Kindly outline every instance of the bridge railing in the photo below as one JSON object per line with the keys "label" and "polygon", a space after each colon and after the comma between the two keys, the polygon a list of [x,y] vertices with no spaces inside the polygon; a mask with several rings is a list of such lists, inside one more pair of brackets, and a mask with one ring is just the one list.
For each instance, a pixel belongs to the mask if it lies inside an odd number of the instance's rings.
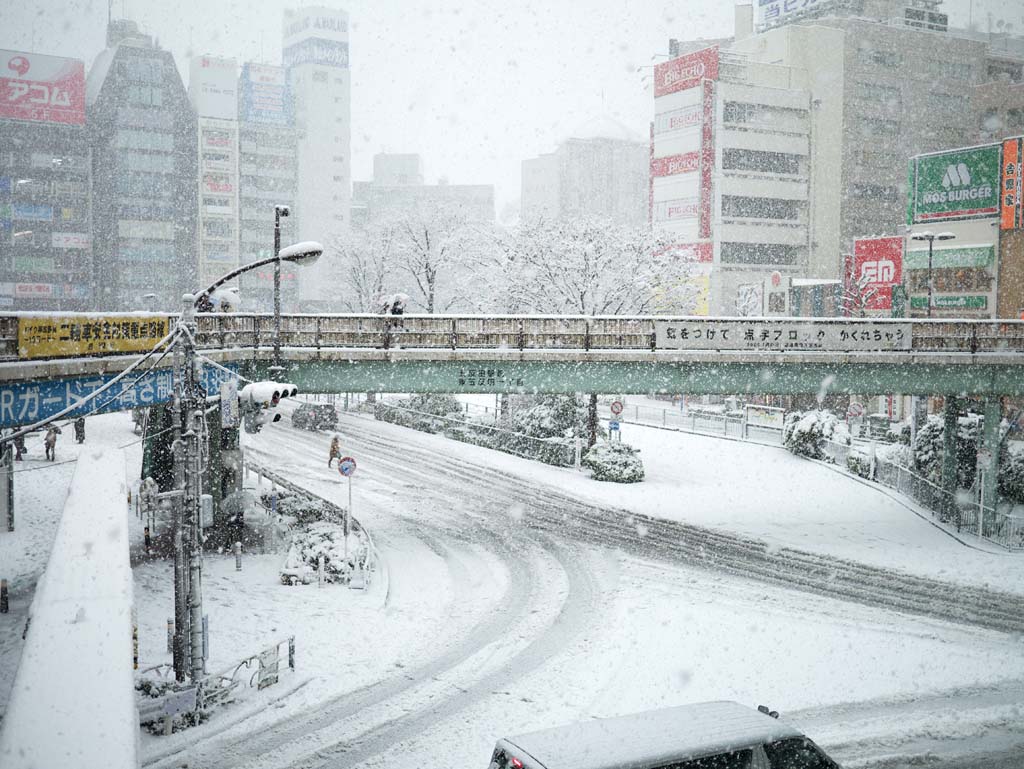
{"label": "bridge railing", "polygon": [[[735,342],[756,327],[759,335],[772,331],[772,338],[754,349],[768,353],[802,352],[811,349],[826,352],[869,352],[1024,353],[1024,321],[812,318],[750,318],[518,315],[387,315],[365,314],[326,315],[289,314],[281,316],[281,346],[307,349],[354,348],[481,349],[643,351],[661,349],[659,342],[678,341],[685,328],[690,340],[704,338],[700,346],[672,344],[671,349],[701,350],[740,349]],[[236,313],[197,315],[197,342],[201,348],[268,348],[274,344],[274,320],[271,314]],[[95,348],[56,343],[36,347],[39,352],[19,350],[19,332],[22,320],[34,320],[38,330],[39,313],[0,315],[0,360],[56,358],[119,354],[117,342]],[[826,339],[816,347],[786,346],[786,341],[797,329]],[[675,336],[658,337],[668,324],[676,327]],[[124,346],[125,354],[135,354],[140,348]],[[891,340],[896,333],[903,342],[895,347]],[[838,341],[851,338],[857,343],[845,346]],[[874,343],[863,332],[868,331],[881,342]],[[152,318],[167,320],[168,316],[153,314]],[[54,317],[66,318],[73,312]]]}

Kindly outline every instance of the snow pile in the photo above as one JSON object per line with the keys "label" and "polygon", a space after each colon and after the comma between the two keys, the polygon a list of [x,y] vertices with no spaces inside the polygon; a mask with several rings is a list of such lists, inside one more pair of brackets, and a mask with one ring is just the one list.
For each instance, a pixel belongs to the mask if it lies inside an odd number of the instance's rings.
{"label": "snow pile", "polygon": [[362,531],[350,531],[347,541],[342,526],[328,522],[316,522],[308,525],[293,536],[287,560],[281,571],[281,579],[284,584],[294,585],[300,583],[307,584],[315,578],[322,556],[324,563],[325,581],[348,583],[352,577],[368,560],[368,544]]}
{"label": "snow pile", "polygon": [[785,447],[795,454],[814,459],[827,459],[828,455],[824,451],[822,445],[824,441],[831,441],[844,445],[849,445],[851,441],[847,426],[830,412],[822,410],[803,412],[791,412],[786,415],[783,427],[783,442]]}
{"label": "snow pile", "polygon": [[32,603],[26,642],[0,734],[0,764],[7,769],[68,766],[137,767],[137,722],[132,673],[132,623],[133,585],[130,565],[124,455],[120,450],[81,452],[48,563]]}
{"label": "snow pile", "polygon": [[644,477],[644,471],[643,464],[639,456],[639,450],[627,444],[616,442],[598,442],[586,453],[582,460],[583,465],[592,470],[592,476],[595,480],[622,483],[633,483],[642,481]]}

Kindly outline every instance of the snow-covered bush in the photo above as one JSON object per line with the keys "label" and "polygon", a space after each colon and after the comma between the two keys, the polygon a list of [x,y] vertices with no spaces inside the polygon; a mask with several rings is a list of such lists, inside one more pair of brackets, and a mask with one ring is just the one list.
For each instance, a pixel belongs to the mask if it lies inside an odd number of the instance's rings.
{"label": "snow-covered bush", "polygon": [[342,526],[334,523],[318,522],[310,524],[294,534],[285,566],[282,570],[282,581],[288,584],[294,584],[295,580],[302,581],[303,574],[314,576],[319,568],[320,555],[324,556],[325,568],[325,577],[328,582],[347,581],[357,564],[365,560],[367,547],[365,539],[356,531],[349,531],[347,558],[345,552],[345,538]]}
{"label": "snow-covered bush", "polygon": [[896,443],[892,444],[885,444],[877,446],[876,451],[877,461],[908,468],[913,467],[913,452],[910,446],[902,443]]}
{"label": "snow-covered bush", "polygon": [[1000,469],[998,483],[999,493],[1013,504],[1024,504],[1024,451],[1020,451],[1013,447],[1005,447],[1000,455]]}
{"label": "snow-covered bush", "polygon": [[911,441],[911,426],[908,420],[889,424],[886,440],[891,443],[896,443],[909,446]]}
{"label": "snow-covered bush", "polygon": [[629,445],[617,441],[613,442],[602,441],[594,445],[583,457],[582,465],[592,470],[592,477],[596,480],[623,483],[632,483],[642,481],[644,477],[644,469],[638,450]]}
{"label": "snow-covered bush", "polygon": [[586,406],[583,399],[571,394],[547,394],[534,396],[520,396],[512,400],[511,416],[504,422],[508,430],[536,438],[567,438],[586,434],[587,430]]}
{"label": "snow-covered bush", "polygon": [[848,452],[846,463],[849,470],[855,474],[867,479],[871,479],[872,464],[869,452],[860,447],[854,447]]}
{"label": "snow-covered bush", "polygon": [[261,503],[267,510],[273,510],[279,515],[291,517],[299,524],[336,520],[336,516],[329,505],[318,499],[312,498],[279,489],[261,492]]}
{"label": "snow-covered bush", "polygon": [[[941,478],[941,469],[944,452],[944,419],[937,415],[930,415],[925,424],[918,428],[913,447],[914,453],[914,467],[916,471],[933,482],[939,482]],[[973,484],[976,471],[976,456],[983,425],[983,419],[980,415],[969,414],[958,419],[956,446],[957,483],[960,488],[968,488]]]}
{"label": "snow-covered bush", "polygon": [[822,447],[823,442],[827,440],[849,446],[851,439],[846,425],[830,412],[821,410],[804,412],[791,412],[785,415],[783,427],[783,443],[792,453],[814,459],[828,459]]}

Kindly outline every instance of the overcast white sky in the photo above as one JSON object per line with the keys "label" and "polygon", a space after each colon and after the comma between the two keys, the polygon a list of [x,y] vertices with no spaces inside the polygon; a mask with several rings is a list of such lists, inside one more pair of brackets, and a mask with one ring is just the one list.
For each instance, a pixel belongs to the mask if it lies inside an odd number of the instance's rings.
{"label": "overcast white sky", "polygon": [[[326,1],[319,3],[348,10],[351,21],[353,171],[357,180],[371,177],[372,155],[378,151],[417,152],[423,156],[429,182],[445,174],[453,183],[495,183],[499,208],[518,197],[520,160],[551,149],[555,142],[591,118],[608,114],[644,137],[654,107],[644,79],[654,55],[666,51],[668,37],[710,37],[731,35],[734,0],[366,0]],[[173,52],[186,79],[188,55],[205,53],[280,64],[282,9],[304,5],[296,0],[113,0],[113,15],[132,18]],[[0,47],[83,58],[87,68],[104,45],[108,0],[0,0]],[[944,8],[959,26],[966,25],[969,10],[983,29],[989,12],[1024,32],[1024,0],[949,0]]]}

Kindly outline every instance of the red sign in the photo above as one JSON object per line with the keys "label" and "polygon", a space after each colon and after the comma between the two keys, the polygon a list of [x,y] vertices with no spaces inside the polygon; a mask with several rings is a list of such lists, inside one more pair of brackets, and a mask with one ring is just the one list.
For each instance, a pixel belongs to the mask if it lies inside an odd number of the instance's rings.
{"label": "red sign", "polygon": [[1006,230],[1024,227],[1024,213],[1022,199],[1022,154],[1022,138],[1004,140],[1002,150],[1002,168],[1000,194],[1000,229]]}
{"label": "red sign", "polygon": [[856,239],[854,243],[852,285],[864,298],[864,309],[892,310],[892,286],[902,283],[903,237],[884,237],[880,238]]}
{"label": "red sign", "polygon": [[650,169],[650,177],[663,177],[683,173],[697,172],[700,168],[700,153],[695,151],[688,153],[652,159]]}
{"label": "red sign", "polygon": [[14,286],[14,296],[17,298],[48,298],[54,296],[54,288],[53,284],[34,283],[16,283]]}
{"label": "red sign", "polygon": [[0,50],[0,118],[81,125],[85,124],[85,79],[84,62],[77,60],[4,50]]}
{"label": "red sign", "polygon": [[701,169],[700,194],[701,201],[698,230],[698,236],[703,239],[709,239],[711,235],[712,201],[712,176],[715,158],[713,126],[714,104],[714,82],[707,80],[703,83],[702,103],[703,107],[703,121],[701,135],[700,161]]}
{"label": "red sign", "polygon": [[710,263],[713,259],[713,244],[710,242],[700,242],[696,243],[687,243],[673,244],[662,249],[657,252],[658,255],[667,253],[682,261],[691,262],[701,262]]}
{"label": "red sign", "polygon": [[718,76],[718,46],[714,46],[679,57],[655,66],[655,98],[696,87],[705,79],[716,80]]}

